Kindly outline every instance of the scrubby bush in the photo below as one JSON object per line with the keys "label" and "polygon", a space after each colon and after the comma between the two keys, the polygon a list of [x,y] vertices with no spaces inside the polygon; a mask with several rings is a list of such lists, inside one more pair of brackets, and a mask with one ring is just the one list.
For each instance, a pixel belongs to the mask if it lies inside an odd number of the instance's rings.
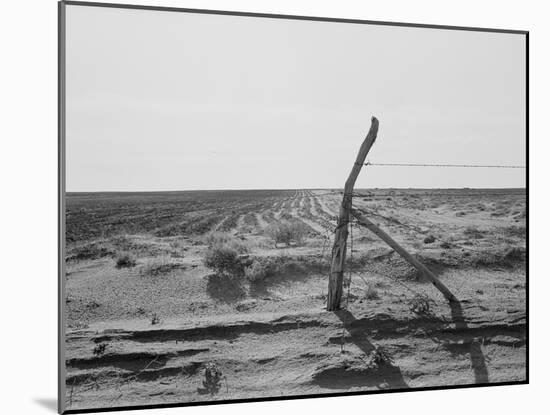
{"label": "scrubby bush", "polygon": [[423,241],[426,244],[430,244],[434,242],[435,242],[435,237],[432,235],[427,236]]}
{"label": "scrubby bush", "polygon": [[409,308],[411,312],[417,315],[422,316],[430,315],[431,311],[430,300],[426,297],[419,295],[414,296],[409,302]]}
{"label": "scrubby bush", "polygon": [[119,268],[123,268],[134,267],[137,263],[136,259],[134,255],[128,252],[123,252],[125,253],[121,253],[117,256],[116,263],[116,267]]}
{"label": "scrubby bush", "polygon": [[116,255],[116,251],[114,247],[110,243],[103,241],[96,241],[80,246],[70,249],[67,256],[67,260],[90,260],[107,257],[113,257]]}
{"label": "scrubby bush", "polygon": [[151,317],[151,325],[156,325],[160,323],[160,317],[157,313],[153,313]]}
{"label": "scrubby bush", "polygon": [[174,262],[170,257],[166,256],[162,256],[148,261],[140,270],[140,274],[143,276],[150,276],[155,277],[169,274],[176,270],[185,268],[185,265],[179,262]]}
{"label": "scrubby bush", "polygon": [[301,222],[295,221],[283,221],[274,223],[269,226],[266,231],[268,236],[273,240],[275,244],[282,243],[289,245],[293,242],[297,244],[301,244],[307,232],[305,225]]}
{"label": "scrubby bush", "polygon": [[223,232],[213,232],[208,234],[205,240],[206,244],[210,247],[229,247],[236,251],[240,254],[244,254],[249,252],[250,250],[249,246],[242,240],[237,239],[237,238],[229,233]]}
{"label": "scrubby bush", "polygon": [[267,264],[258,260],[254,260],[251,265],[247,266],[244,271],[245,278],[250,282],[255,282],[264,280],[271,272],[271,267]]}
{"label": "scrubby bush", "polygon": [[204,264],[218,273],[233,276],[239,276],[243,275],[245,265],[241,256],[249,252],[249,248],[247,244],[228,233],[214,232],[205,237],[208,245],[204,258]]}
{"label": "scrubby bush", "polygon": [[218,393],[221,387],[221,383],[223,374],[220,368],[214,363],[209,362],[205,364],[203,373],[204,375],[204,379],[202,382],[203,388],[199,388],[198,391],[201,394],[207,394],[214,395]]}
{"label": "scrubby bush", "polygon": [[210,246],[206,251],[204,259],[204,264],[208,267],[213,269],[221,274],[242,274],[243,266],[239,256],[239,252],[231,246],[225,245],[218,245],[214,246]]}
{"label": "scrubby bush", "polygon": [[108,345],[107,343],[101,343],[99,344],[98,344],[94,347],[93,352],[94,356],[102,356],[105,352]]}

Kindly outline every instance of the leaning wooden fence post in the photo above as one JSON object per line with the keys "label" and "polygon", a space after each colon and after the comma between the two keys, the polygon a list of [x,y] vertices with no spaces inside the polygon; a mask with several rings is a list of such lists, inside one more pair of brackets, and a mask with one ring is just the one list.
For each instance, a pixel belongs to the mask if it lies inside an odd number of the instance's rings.
{"label": "leaning wooden fence post", "polygon": [[327,302],[327,311],[339,310],[342,296],[342,288],[344,272],[344,266],[346,254],[348,231],[348,225],[351,212],[353,192],[354,186],[358,175],[365,162],[366,157],[369,151],[376,139],[379,123],[375,117],[372,117],[369,131],[361,146],[355,162],[347,180],[345,184],[343,198],[339,213],[332,254],[331,269],[329,279]]}
{"label": "leaning wooden fence post", "polygon": [[357,219],[359,223],[367,228],[385,242],[400,255],[424,275],[424,277],[430,281],[444,296],[450,303],[458,302],[458,300],[443,283],[441,283],[437,277],[425,266],[410,254],[387,234],[372,222],[357,209],[352,209],[352,215]]}

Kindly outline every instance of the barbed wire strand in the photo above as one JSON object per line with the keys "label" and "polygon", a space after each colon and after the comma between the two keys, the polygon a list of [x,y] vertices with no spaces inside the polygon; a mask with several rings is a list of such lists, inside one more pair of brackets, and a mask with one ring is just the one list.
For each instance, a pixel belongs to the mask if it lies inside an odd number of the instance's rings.
{"label": "barbed wire strand", "polygon": [[[352,193],[354,197],[367,197],[372,198],[395,197],[410,197],[414,196],[423,197],[436,197],[451,196],[455,197],[488,196],[512,196],[527,197],[525,192],[520,193],[514,192],[510,192],[488,193],[481,190],[479,192],[459,193],[458,192],[454,193],[430,193],[416,192],[405,189],[401,189],[404,193],[392,193],[368,194],[369,190],[365,189],[365,190]],[[344,190],[336,190],[322,193],[315,193],[314,196],[342,196]]]}
{"label": "barbed wire strand", "polygon": [[[368,161],[363,165],[368,166],[408,167],[469,168],[487,168],[510,169],[525,169],[527,166],[517,165],[498,165],[476,164],[439,164],[417,163],[373,163]],[[423,193],[383,194],[368,194],[353,192],[351,196],[366,197],[383,197],[396,196],[405,197],[412,194],[426,197],[449,196],[457,197],[474,196],[485,196],[489,195],[498,196],[526,196],[525,192],[521,194],[515,193],[493,193],[489,194],[481,192],[465,193]],[[393,218],[390,218],[354,205],[354,207],[364,212],[390,222],[405,229],[411,230],[419,234],[423,235],[426,233],[415,226],[407,225]],[[350,224],[350,261],[348,283],[348,290],[346,298],[346,310],[349,306],[349,302],[352,274],[354,273],[352,269],[353,257],[353,222],[349,218],[344,225]],[[431,235],[436,240],[461,249],[477,252],[479,250],[471,248]],[[311,196],[322,196],[326,195],[335,196],[343,195],[343,190],[335,189],[335,190],[319,193],[312,193]],[[401,281],[392,279],[416,295],[423,296],[433,301],[428,295],[421,294],[409,287]],[[341,350],[343,353],[344,347],[344,333],[345,327],[343,324],[342,331],[342,339]],[[370,272],[386,277],[384,275],[371,270]],[[342,225],[337,225],[332,232],[334,232]],[[369,286],[360,274],[361,279]]]}
{"label": "barbed wire strand", "polygon": [[413,167],[439,167],[462,168],[488,168],[511,169],[525,169],[527,166],[519,165],[498,165],[464,164],[439,164],[417,163],[376,163],[368,162],[363,165],[370,166],[380,166]]}

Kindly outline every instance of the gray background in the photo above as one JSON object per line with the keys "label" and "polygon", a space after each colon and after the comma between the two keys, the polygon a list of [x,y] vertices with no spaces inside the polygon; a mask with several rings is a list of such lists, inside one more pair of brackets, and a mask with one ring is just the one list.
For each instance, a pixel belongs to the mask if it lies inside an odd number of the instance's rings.
{"label": "gray background", "polygon": [[[374,162],[475,163],[486,164],[525,164],[525,37],[521,35],[223,16],[68,6],[67,11],[67,122],[66,145],[67,191],[226,189],[247,188],[309,188],[342,187],[360,144],[369,127],[371,114],[380,118],[379,137],[368,158]],[[357,187],[524,187],[525,170],[400,168],[370,167],[358,177]]]}

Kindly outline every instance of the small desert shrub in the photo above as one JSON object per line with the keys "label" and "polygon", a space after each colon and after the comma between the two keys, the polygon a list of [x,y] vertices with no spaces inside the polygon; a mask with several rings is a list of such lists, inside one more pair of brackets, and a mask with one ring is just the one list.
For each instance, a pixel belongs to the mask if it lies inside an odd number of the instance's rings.
{"label": "small desert shrub", "polygon": [[204,264],[209,268],[214,270],[220,274],[231,275],[242,275],[244,266],[239,256],[239,251],[229,244],[219,244],[207,248],[204,259]]}
{"label": "small desert shrub", "polygon": [[71,249],[69,254],[67,257],[68,260],[91,260],[106,257],[113,257],[116,253],[114,248],[111,244],[106,242],[99,241],[90,243]]}
{"label": "small desert shrub", "polygon": [[472,257],[471,264],[482,267],[511,268],[520,265],[525,264],[526,258],[526,249],[523,247],[513,247],[505,250],[487,251],[476,252]]}
{"label": "small desert shrub", "polygon": [[157,313],[153,313],[151,317],[151,325],[156,325],[160,323],[160,318],[158,314]]}
{"label": "small desert shrub", "polygon": [[102,356],[105,352],[108,345],[107,343],[101,343],[99,344],[98,344],[94,347],[93,352],[94,356]]}
{"label": "small desert shrub", "polygon": [[510,226],[503,229],[503,233],[507,236],[512,237],[525,238],[526,236],[526,227],[524,226]]}
{"label": "small desert shrub", "polygon": [[296,221],[282,221],[280,222],[271,224],[266,231],[268,236],[273,240],[275,244],[282,243],[289,245],[293,242],[297,244],[301,244],[307,232],[305,225],[303,223]]}
{"label": "small desert shrub", "polygon": [[510,263],[522,262],[526,260],[526,249],[522,247],[513,247],[506,251],[504,255],[504,260]]}
{"label": "small desert shrub", "polygon": [[365,298],[369,300],[374,300],[379,299],[379,295],[377,290],[373,285],[369,285],[365,293]]}
{"label": "small desert shrub", "polygon": [[473,226],[468,226],[463,232],[464,235],[470,238],[475,239],[481,239],[485,236],[485,231],[480,230],[477,228]]}
{"label": "small desert shrub", "polygon": [[485,208],[485,206],[482,202],[478,202],[474,201],[473,202],[467,203],[465,206],[470,209],[477,210],[481,210],[481,208]]}
{"label": "small desert shrub", "polygon": [[208,247],[229,247],[238,252],[238,254],[244,254],[249,252],[250,250],[249,246],[242,240],[237,239],[237,238],[229,233],[223,232],[213,232],[208,234],[205,241]]}
{"label": "small desert shrub", "polygon": [[116,263],[116,267],[119,268],[124,268],[133,267],[135,266],[137,262],[135,256],[128,252],[124,252],[126,253],[121,253],[117,256]]}
{"label": "small desert shrub", "polygon": [[427,298],[417,294],[414,298],[409,301],[409,308],[412,313],[422,316],[423,315],[427,315],[431,313],[430,306],[430,300]]}
{"label": "small desert shrub", "polygon": [[[317,274],[321,272],[327,272],[329,264],[322,258],[306,256],[278,256],[276,257],[259,257],[255,258],[248,263],[244,269],[246,279],[250,282],[259,282],[265,279],[280,276],[293,276]],[[354,262],[356,267],[361,267],[361,262],[359,261]]]}
{"label": "small desert shrub", "polygon": [[427,236],[423,241],[426,244],[430,244],[434,242],[435,242],[435,237],[432,235]]}
{"label": "small desert shrub", "polygon": [[102,305],[94,300],[90,300],[92,301],[87,302],[85,306],[87,310],[94,310],[100,307]]}
{"label": "small desert shrub", "polygon": [[251,265],[247,266],[244,271],[245,278],[250,282],[254,282],[261,281],[268,277],[271,271],[271,267],[263,262],[258,260],[254,260]]}
{"label": "small desert shrub", "polygon": [[451,244],[447,242],[442,242],[440,245],[441,248],[445,249],[449,249],[451,248]]}
{"label": "small desert shrub", "polygon": [[213,395],[218,393],[221,387],[222,376],[223,374],[221,370],[215,363],[210,362],[205,364],[204,369],[204,380],[202,381],[203,387],[198,389],[198,392],[202,394],[208,394]]}
{"label": "small desert shrub", "polygon": [[370,358],[372,363],[379,367],[382,366],[389,365],[393,365],[394,361],[389,352],[382,347],[381,346],[377,346],[371,353],[371,354]]}

